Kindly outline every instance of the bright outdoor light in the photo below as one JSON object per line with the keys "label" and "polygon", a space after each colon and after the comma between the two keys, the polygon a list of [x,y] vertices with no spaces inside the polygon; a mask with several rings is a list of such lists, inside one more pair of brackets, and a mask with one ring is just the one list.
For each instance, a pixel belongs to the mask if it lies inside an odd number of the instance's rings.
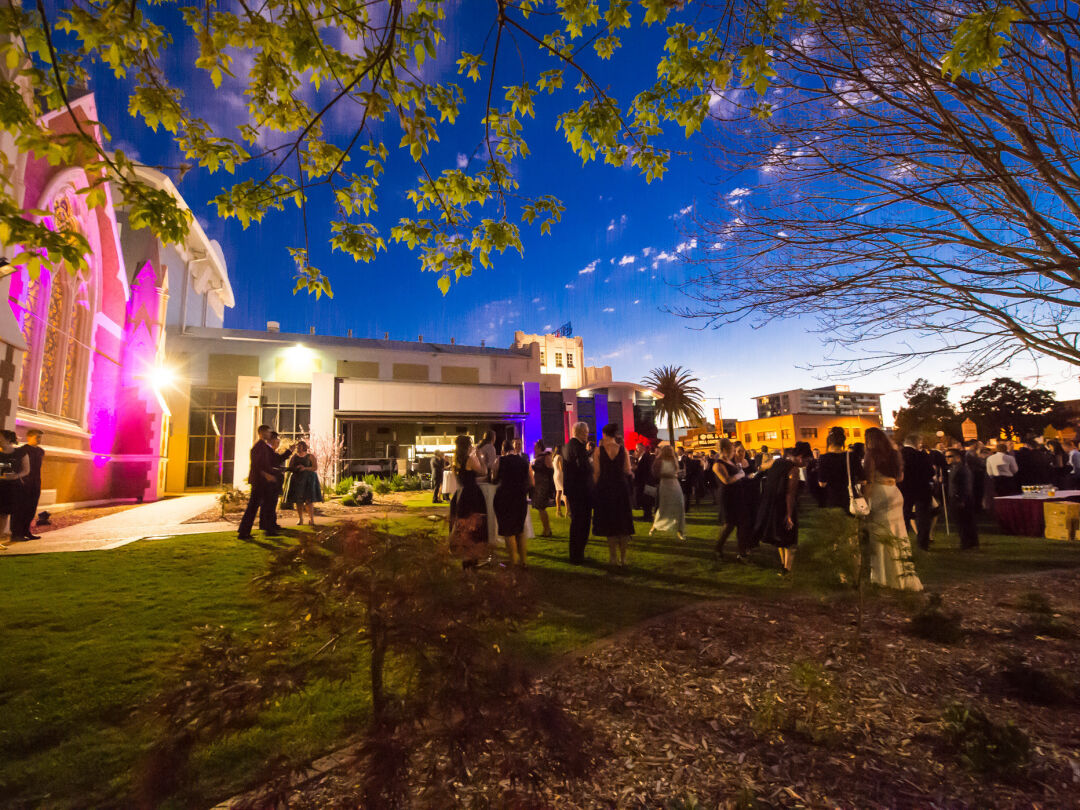
{"label": "bright outdoor light", "polygon": [[176,381],[176,374],[174,370],[170,368],[162,366],[153,366],[146,371],[144,378],[146,381],[156,392],[174,386]]}

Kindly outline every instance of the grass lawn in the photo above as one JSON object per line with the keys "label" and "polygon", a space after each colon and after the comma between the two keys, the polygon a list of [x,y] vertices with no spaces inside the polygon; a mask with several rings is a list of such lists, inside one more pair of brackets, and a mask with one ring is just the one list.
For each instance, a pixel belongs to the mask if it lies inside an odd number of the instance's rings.
{"label": "grass lawn", "polygon": [[[111,551],[13,557],[0,560],[0,645],[0,807],[120,807],[132,774],[149,740],[129,719],[142,702],[170,679],[169,660],[201,624],[246,628],[259,623],[261,607],[248,588],[252,576],[261,571],[269,553],[260,541],[244,544],[232,534],[209,534],[139,542]],[[537,663],[666,611],[705,599],[781,597],[788,593],[828,597],[821,571],[805,564],[791,580],[781,580],[773,567],[776,554],[763,548],[752,565],[714,565],[711,552],[716,530],[714,510],[691,512],[687,541],[646,536],[647,527],[639,522],[627,573],[611,574],[604,565],[572,566],[566,562],[567,520],[552,519],[556,538],[531,541],[530,566],[542,598],[541,613],[511,645]],[[363,678],[351,683],[318,683],[267,711],[258,727],[199,754],[196,764],[200,783],[181,799],[188,806],[205,806],[251,785],[264,761],[278,754],[303,762],[333,748],[368,711]],[[986,576],[1080,567],[1080,544],[983,534],[981,551],[961,554],[953,538],[938,537],[935,551],[917,556],[916,565],[927,586]],[[431,525],[428,515],[446,508],[430,506],[429,495],[418,493],[407,498],[408,513],[393,516],[401,531]],[[595,561],[606,560],[606,547],[594,540],[588,551]],[[805,522],[808,531],[819,517],[811,511]]]}

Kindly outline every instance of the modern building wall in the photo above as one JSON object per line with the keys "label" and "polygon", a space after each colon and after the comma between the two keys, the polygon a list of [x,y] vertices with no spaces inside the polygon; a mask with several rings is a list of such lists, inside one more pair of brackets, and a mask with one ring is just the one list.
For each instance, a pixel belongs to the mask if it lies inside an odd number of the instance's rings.
{"label": "modern building wall", "polygon": [[815,449],[825,452],[827,432],[835,425],[844,428],[850,442],[864,440],[865,430],[870,427],[881,427],[880,416],[844,416],[813,414],[787,414],[751,420],[738,421],[736,427],[737,437],[747,448],[759,448],[764,445],[774,450],[781,450],[792,447],[797,441],[806,441]]}
{"label": "modern building wall", "polygon": [[754,397],[759,418],[798,413],[825,415],[881,415],[880,394],[852,392],[848,386],[834,385],[815,389],[796,389]]}

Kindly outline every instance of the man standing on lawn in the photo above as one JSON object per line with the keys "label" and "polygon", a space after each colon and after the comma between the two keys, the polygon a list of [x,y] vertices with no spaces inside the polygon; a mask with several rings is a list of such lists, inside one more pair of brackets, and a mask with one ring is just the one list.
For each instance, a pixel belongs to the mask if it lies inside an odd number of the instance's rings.
{"label": "man standing on lawn", "polygon": [[32,533],[31,528],[41,494],[41,472],[45,452],[39,447],[43,433],[40,429],[31,429],[27,431],[25,443],[16,450],[18,454],[25,455],[29,463],[29,472],[23,480],[19,498],[15,505],[15,511],[11,517],[11,534],[13,539],[20,538],[27,540],[41,539]]}
{"label": "man standing on lawn", "polygon": [[271,429],[268,425],[260,425],[257,430],[258,439],[250,451],[250,469],[248,480],[250,487],[249,500],[239,526],[238,537],[242,540],[252,539],[252,530],[256,513],[260,513],[260,529],[272,530],[273,516],[267,524],[266,509],[260,509],[266,500],[268,491],[274,486],[275,480],[272,470],[276,462],[276,456],[269,444]]}
{"label": "man standing on lawn", "polygon": [[563,450],[563,463],[564,491],[571,517],[569,533],[569,559],[572,564],[583,564],[591,525],[591,506],[590,497],[593,479],[592,463],[585,445],[589,434],[589,426],[584,422],[577,422],[573,427],[573,437],[568,441]]}
{"label": "man standing on lawn", "polygon": [[976,506],[974,480],[971,468],[966,464],[959,448],[950,448],[945,452],[948,465],[947,482],[948,505],[951,515],[956,523],[960,538],[960,547],[965,550],[977,548],[979,544],[976,523]]}

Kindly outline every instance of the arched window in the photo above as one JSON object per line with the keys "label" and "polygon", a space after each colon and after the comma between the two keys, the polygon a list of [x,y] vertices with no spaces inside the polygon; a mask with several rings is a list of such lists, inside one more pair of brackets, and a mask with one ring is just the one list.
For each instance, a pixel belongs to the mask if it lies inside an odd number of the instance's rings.
{"label": "arched window", "polygon": [[[73,276],[64,270],[48,271],[42,270],[38,278],[26,284],[26,297],[22,315],[22,331],[27,347],[24,357],[19,402],[21,407],[81,423],[83,419],[89,364],[89,344],[92,321],[92,299],[90,285],[81,274]],[[53,207],[55,228],[79,228],[74,212],[74,203],[68,192],[57,197]]]}

